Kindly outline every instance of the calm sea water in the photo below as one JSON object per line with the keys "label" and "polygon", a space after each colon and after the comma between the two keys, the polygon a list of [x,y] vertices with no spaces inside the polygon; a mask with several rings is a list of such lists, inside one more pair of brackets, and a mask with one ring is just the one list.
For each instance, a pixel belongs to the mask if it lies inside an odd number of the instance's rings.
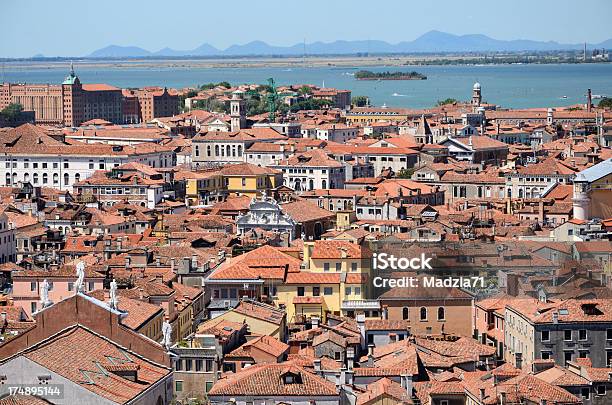
{"label": "calm sea water", "polygon": [[[374,105],[420,108],[432,106],[436,101],[450,97],[467,101],[471,96],[472,83],[479,81],[482,85],[483,99],[488,102],[514,108],[559,106],[584,103],[587,88],[591,88],[595,95],[612,95],[612,64],[508,65],[461,66],[447,66],[367,67],[373,71],[408,71],[415,70],[428,76],[428,80],[418,81],[356,81],[352,75],[359,67],[237,68],[196,68],[180,66],[180,61],[176,66],[150,67],[136,63],[118,66],[75,66],[75,70],[83,83],[105,83],[121,87],[163,86],[181,88],[209,82],[228,81],[233,84],[250,83],[263,83],[272,76],[278,84],[292,84],[307,83],[352,90],[353,95],[368,95]],[[2,74],[3,80],[13,82],[44,83],[60,83],[66,75],[69,67],[65,64],[25,67],[5,63]]]}

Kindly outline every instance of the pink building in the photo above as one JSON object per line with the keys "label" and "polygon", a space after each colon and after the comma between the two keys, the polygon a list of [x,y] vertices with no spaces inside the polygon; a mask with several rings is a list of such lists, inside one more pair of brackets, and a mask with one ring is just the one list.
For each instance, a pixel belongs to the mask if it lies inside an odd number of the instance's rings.
{"label": "pink building", "polygon": [[[76,293],[76,271],[74,266],[70,265],[65,265],[59,268],[53,268],[49,270],[25,270],[14,271],[12,275],[13,281],[13,287],[12,296],[15,306],[21,306],[29,316],[31,314],[42,308],[40,293],[41,285],[45,279],[49,284],[49,290],[48,295],[49,299],[52,303],[56,303]],[[87,292],[103,288],[104,275],[86,266],[84,282],[84,292]]]}

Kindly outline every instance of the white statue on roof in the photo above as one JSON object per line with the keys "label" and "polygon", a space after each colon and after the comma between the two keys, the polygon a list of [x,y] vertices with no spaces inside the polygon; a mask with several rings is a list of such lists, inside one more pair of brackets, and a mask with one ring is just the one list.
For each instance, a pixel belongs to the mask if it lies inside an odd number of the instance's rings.
{"label": "white statue on roof", "polygon": [[79,261],[76,266],[76,274],[77,278],[76,283],[76,289],[75,289],[77,293],[83,291],[83,287],[85,274],[85,264],[83,261]]}
{"label": "white statue on roof", "polygon": [[50,305],[51,303],[49,299],[48,293],[50,288],[50,283],[45,278],[42,283],[40,285],[40,293],[42,309]]}
{"label": "white statue on roof", "polygon": [[110,307],[113,309],[117,310],[118,308],[117,287],[117,283],[115,279],[113,279],[110,284]]}
{"label": "white statue on roof", "polygon": [[163,323],[162,326],[162,334],[163,336],[161,344],[167,349],[169,348],[172,342],[172,336],[171,338],[172,331],[172,327],[166,318]]}

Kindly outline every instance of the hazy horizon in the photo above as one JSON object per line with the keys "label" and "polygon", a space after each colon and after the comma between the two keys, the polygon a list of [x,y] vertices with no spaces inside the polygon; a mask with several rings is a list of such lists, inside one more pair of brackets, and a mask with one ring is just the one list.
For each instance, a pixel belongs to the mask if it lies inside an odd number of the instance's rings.
{"label": "hazy horizon", "polygon": [[494,5],[472,0],[458,2],[447,0],[422,4],[395,0],[387,1],[378,17],[369,10],[371,2],[342,0],[334,2],[313,0],[305,4],[292,4],[290,8],[281,0],[269,0],[255,3],[242,0],[220,4],[187,0],[177,3],[155,0],[144,2],[129,2],[114,0],[99,3],[65,0],[49,2],[37,0],[5,0],[1,7],[4,15],[9,16],[0,27],[0,32],[4,38],[13,38],[0,42],[0,57],[14,58],[29,57],[39,54],[46,56],[85,56],[97,49],[111,45],[139,47],[154,52],[167,47],[177,50],[190,50],[207,43],[219,49],[258,40],[277,46],[289,46],[297,43],[332,42],[339,40],[379,40],[394,44],[404,41],[412,41],[428,31],[435,30],[459,35],[482,34],[498,40],[524,39],[572,44],[585,42],[598,43],[612,38],[608,20],[612,12],[612,2],[605,0],[593,0],[580,3],[567,0],[554,1],[548,0],[537,1],[519,0]]}

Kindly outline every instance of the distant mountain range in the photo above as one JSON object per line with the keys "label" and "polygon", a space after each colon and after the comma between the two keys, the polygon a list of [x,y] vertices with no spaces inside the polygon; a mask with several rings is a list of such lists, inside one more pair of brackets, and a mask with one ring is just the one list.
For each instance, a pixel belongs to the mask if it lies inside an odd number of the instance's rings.
{"label": "distant mountain range", "polygon": [[[393,53],[478,52],[491,51],[510,52],[533,51],[580,50],[585,44],[564,44],[553,41],[513,40],[497,40],[481,34],[457,35],[436,31],[430,31],[412,41],[405,41],[394,44],[379,40],[337,41],[328,43],[318,42],[306,44],[305,51],[307,55],[330,55],[366,53],[372,54]],[[304,44],[296,44],[292,46],[274,46],[261,41],[255,41],[242,45],[233,45],[223,50],[206,43],[192,50],[176,50],[169,48],[163,48],[155,53],[139,47],[111,45],[97,50],[86,56],[93,58],[157,57],[214,56],[247,56],[262,55],[299,56],[304,53]],[[612,48],[612,39],[596,44],[587,44],[588,48]]]}

